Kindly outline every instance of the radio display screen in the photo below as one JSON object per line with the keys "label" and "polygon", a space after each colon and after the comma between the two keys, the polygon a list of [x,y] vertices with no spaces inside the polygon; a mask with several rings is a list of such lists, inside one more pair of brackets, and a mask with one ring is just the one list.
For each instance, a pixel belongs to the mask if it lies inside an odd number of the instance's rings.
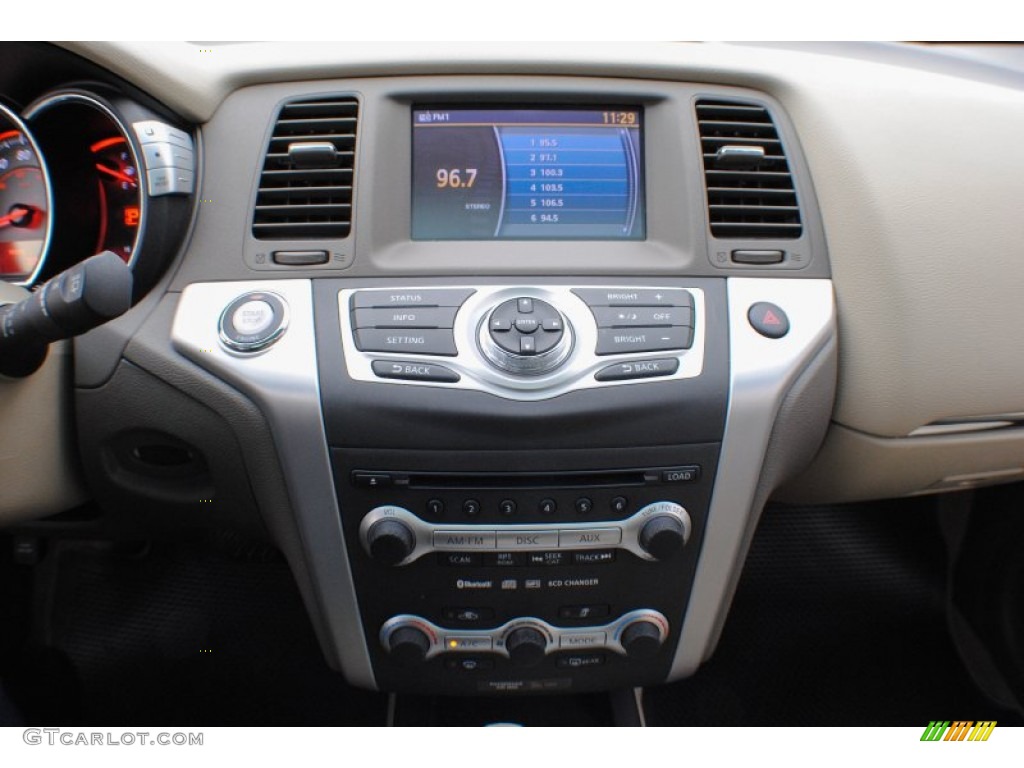
{"label": "radio display screen", "polygon": [[412,238],[418,240],[470,240],[527,239],[582,240],[641,239],[645,238],[644,180],[642,160],[642,111],[636,107],[583,109],[492,109],[414,108],[413,113],[412,148]]}

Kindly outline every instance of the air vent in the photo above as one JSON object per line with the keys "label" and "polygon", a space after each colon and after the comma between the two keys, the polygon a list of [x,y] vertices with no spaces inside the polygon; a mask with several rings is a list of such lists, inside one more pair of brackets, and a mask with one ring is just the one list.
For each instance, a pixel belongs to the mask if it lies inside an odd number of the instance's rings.
{"label": "air vent", "polygon": [[711,233],[718,238],[766,238],[783,239],[798,238],[802,233],[801,217],[792,176],[779,135],[768,111],[763,107],[743,103],[701,100],[696,106],[702,149]]}
{"label": "air vent", "polygon": [[280,110],[265,158],[256,201],[252,230],[254,236],[261,239],[292,239],[345,238],[351,230],[355,148],[359,102],[351,98],[326,98],[288,103]]}

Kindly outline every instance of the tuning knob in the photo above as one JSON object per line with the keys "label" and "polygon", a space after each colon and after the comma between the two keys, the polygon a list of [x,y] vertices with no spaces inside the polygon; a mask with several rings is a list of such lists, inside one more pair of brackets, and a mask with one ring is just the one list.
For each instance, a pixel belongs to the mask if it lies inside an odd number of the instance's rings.
{"label": "tuning knob", "polygon": [[400,664],[406,666],[412,666],[424,661],[431,645],[430,640],[424,631],[413,626],[399,626],[388,635],[387,642],[387,649],[390,655]]}
{"label": "tuning knob", "polygon": [[383,519],[374,523],[365,534],[370,555],[375,560],[385,565],[395,565],[403,561],[414,551],[416,539],[412,530],[404,523],[398,520],[390,519]]}
{"label": "tuning knob", "polygon": [[510,632],[505,641],[505,647],[513,664],[520,666],[532,666],[540,662],[544,657],[547,646],[546,636],[538,630],[531,627],[520,627]]}
{"label": "tuning knob", "polygon": [[684,546],[690,534],[690,517],[682,506],[673,502],[661,501],[644,507],[638,514],[646,514],[650,515],[639,531],[638,542],[641,548],[656,560],[665,560]]}
{"label": "tuning knob", "polygon": [[663,643],[660,627],[652,621],[645,619],[639,619],[627,625],[621,634],[620,642],[629,658],[642,659],[649,658],[655,655]]}

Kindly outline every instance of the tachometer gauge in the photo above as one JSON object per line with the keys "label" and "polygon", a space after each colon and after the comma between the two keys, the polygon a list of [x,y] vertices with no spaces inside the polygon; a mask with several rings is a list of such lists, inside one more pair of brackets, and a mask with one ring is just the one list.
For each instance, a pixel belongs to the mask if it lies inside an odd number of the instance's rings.
{"label": "tachometer gauge", "polygon": [[0,279],[18,282],[31,282],[41,266],[48,242],[50,201],[49,184],[45,165],[32,138],[15,115],[0,106]]}

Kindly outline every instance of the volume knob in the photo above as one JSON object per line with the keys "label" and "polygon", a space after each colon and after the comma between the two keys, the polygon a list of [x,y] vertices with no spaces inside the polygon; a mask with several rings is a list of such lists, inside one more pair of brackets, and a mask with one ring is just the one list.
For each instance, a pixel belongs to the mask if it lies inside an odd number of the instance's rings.
{"label": "volume knob", "polygon": [[415,549],[415,536],[412,530],[403,522],[392,519],[382,519],[373,524],[366,533],[366,539],[370,555],[375,560],[385,565],[395,565],[406,559]]}

